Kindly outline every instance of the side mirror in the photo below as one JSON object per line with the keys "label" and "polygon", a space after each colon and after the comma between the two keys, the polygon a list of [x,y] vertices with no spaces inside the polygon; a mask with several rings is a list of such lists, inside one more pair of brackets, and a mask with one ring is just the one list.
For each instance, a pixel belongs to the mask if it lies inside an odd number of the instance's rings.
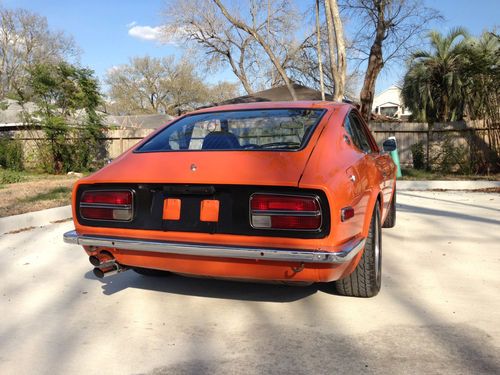
{"label": "side mirror", "polygon": [[396,150],[397,146],[396,140],[393,138],[389,138],[383,142],[383,151],[388,152],[390,152]]}

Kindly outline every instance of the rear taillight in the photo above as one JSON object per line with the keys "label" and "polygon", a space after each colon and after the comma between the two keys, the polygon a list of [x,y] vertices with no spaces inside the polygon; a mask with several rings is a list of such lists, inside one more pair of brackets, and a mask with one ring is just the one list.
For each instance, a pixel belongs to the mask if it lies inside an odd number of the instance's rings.
{"label": "rear taillight", "polygon": [[103,190],[101,191],[85,191],[82,195],[80,202],[80,214],[84,219],[99,220],[128,221],[132,220],[133,216],[133,193],[129,190],[120,190],[116,191],[108,190]]}
{"label": "rear taillight", "polygon": [[322,219],[321,210],[318,198],[314,197],[306,196],[263,194],[253,194],[250,199],[250,218],[252,227],[260,229],[302,230],[319,230],[321,227]]}

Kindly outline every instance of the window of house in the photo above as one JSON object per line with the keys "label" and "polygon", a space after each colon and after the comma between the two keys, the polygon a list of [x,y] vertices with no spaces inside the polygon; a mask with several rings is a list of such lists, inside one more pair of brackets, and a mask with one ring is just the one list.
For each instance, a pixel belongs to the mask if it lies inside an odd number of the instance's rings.
{"label": "window of house", "polygon": [[398,109],[398,107],[396,106],[389,106],[387,107],[381,107],[380,110],[380,114],[389,117],[396,117]]}

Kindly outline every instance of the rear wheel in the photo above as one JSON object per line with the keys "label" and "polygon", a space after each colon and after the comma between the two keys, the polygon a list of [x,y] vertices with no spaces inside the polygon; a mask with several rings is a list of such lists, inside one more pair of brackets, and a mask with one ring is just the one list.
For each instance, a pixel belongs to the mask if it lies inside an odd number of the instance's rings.
{"label": "rear wheel", "polygon": [[167,271],[145,268],[134,267],[132,270],[137,273],[144,276],[160,277],[164,277],[170,275],[171,273]]}
{"label": "rear wheel", "polygon": [[393,196],[390,208],[382,227],[385,228],[392,228],[395,226],[396,222],[396,189],[393,194]]}
{"label": "rear wheel", "polygon": [[378,203],[375,206],[370,225],[368,236],[366,240],[365,248],[361,259],[356,268],[350,275],[343,279],[335,281],[335,286],[338,293],[346,296],[363,297],[372,297],[378,294],[381,287],[381,269],[382,253],[381,230],[379,204]]}

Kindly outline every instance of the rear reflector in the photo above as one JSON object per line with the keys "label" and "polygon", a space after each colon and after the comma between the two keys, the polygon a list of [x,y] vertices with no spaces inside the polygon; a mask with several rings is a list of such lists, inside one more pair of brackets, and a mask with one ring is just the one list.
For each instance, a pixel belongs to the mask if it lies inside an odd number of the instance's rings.
{"label": "rear reflector", "polygon": [[346,207],[341,210],[341,221],[343,222],[353,217],[354,217],[355,212],[353,208],[349,206],[350,207]]}
{"label": "rear reflector", "polygon": [[322,222],[321,210],[318,198],[307,196],[294,196],[267,194],[255,194],[250,197],[251,226],[260,229],[302,230],[319,230]]}
{"label": "rear reflector", "polygon": [[119,191],[87,191],[83,193],[80,202],[80,214],[83,218],[93,220],[132,221],[133,213],[133,196],[132,191],[126,190],[121,190]]}

